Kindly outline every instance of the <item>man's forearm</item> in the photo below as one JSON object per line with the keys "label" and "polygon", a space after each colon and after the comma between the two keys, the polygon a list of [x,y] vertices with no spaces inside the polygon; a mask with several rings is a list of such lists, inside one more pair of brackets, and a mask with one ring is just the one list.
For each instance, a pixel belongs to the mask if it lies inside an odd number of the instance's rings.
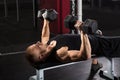
{"label": "man's forearm", "polygon": [[80,31],[81,36],[79,37],[81,37],[81,41],[80,54],[82,53],[82,54],[86,56],[87,59],[91,58],[91,48],[90,43],[88,37],[88,35],[81,30]]}
{"label": "man's forearm", "polygon": [[83,22],[77,21],[75,25],[75,26],[80,32],[81,44],[80,48],[80,52],[78,56],[80,57],[81,55],[85,55],[87,59],[91,57],[91,48],[90,43],[88,37],[88,36],[82,29],[83,26],[82,25],[81,27],[82,23]]}
{"label": "man's forearm", "polygon": [[44,19],[44,22],[42,30],[41,41],[44,45],[45,44],[48,42],[50,35],[49,22],[48,20]]}
{"label": "man's forearm", "polygon": [[80,50],[82,46],[83,49],[84,47],[84,36],[82,31],[80,31],[81,43],[81,45]]}
{"label": "man's forearm", "polygon": [[81,33],[80,37],[81,41],[80,51],[80,55],[82,53],[84,53],[85,49],[85,45],[83,44],[85,44],[84,40],[84,36],[83,31],[80,30],[80,35]]}
{"label": "man's forearm", "polygon": [[86,33],[84,36],[84,43],[85,47],[84,45],[86,55],[88,59],[91,58],[91,47],[90,42],[88,38],[88,35]]}

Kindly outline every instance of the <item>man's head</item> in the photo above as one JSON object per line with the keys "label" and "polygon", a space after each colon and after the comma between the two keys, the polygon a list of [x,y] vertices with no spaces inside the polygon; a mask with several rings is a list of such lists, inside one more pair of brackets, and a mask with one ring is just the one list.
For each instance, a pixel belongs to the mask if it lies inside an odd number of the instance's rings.
{"label": "man's head", "polygon": [[41,43],[42,42],[38,42],[35,44],[30,45],[26,50],[26,57],[27,59],[31,64],[32,65],[34,66],[41,62],[44,62],[45,60],[49,55],[52,50],[55,46],[56,45],[56,41],[52,41],[49,45]]}

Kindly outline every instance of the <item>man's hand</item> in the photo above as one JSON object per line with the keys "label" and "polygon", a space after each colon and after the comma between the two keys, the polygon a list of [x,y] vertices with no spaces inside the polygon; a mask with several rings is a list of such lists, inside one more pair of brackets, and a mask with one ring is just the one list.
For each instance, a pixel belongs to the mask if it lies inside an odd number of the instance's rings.
{"label": "man's hand", "polygon": [[76,29],[81,30],[82,28],[81,27],[83,26],[80,26],[84,23],[80,21],[77,21],[75,25],[74,26]]}
{"label": "man's hand", "polygon": [[47,13],[47,9],[42,15],[43,18],[46,19]]}
{"label": "man's hand", "polygon": [[53,9],[49,9],[51,10],[46,10],[42,15],[44,19],[46,19],[51,22],[51,21],[55,21],[57,19],[57,15],[58,13]]}

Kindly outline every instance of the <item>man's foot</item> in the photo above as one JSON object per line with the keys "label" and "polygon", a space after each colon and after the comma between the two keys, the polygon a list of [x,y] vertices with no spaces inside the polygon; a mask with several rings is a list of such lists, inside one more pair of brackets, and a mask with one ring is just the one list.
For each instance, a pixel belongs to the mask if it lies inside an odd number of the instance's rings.
{"label": "man's foot", "polygon": [[100,63],[96,63],[98,64],[92,64],[91,70],[93,73],[97,73],[98,70],[104,66]]}

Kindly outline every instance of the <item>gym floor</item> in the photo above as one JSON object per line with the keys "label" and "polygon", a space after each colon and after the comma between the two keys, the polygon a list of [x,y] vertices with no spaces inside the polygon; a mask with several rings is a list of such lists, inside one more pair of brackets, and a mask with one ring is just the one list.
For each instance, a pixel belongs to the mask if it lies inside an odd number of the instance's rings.
{"label": "gym floor", "polygon": [[109,74],[109,77],[110,75],[113,80],[114,78],[112,74],[112,70],[110,69],[112,69],[111,65],[112,67],[111,63],[111,59],[104,57],[100,57],[98,58],[97,58],[100,64],[101,62],[103,66],[97,73],[94,77],[95,78],[99,80],[107,80],[105,79],[100,77],[99,72],[100,74],[100,71],[106,72],[106,74]]}

